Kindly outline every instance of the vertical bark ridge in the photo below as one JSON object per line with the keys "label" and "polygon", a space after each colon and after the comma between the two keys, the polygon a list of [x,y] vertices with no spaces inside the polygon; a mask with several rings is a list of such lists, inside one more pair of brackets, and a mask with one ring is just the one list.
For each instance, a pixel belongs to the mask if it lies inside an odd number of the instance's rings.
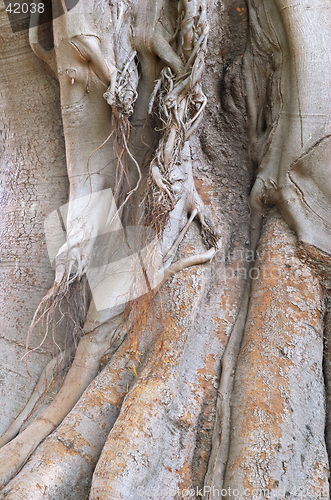
{"label": "vertical bark ridge", "polygon": [[234,392],[232,397],[233,407],[230,454],[226,470],[225,487],[242,490],[247,489],[252,496],[255,490],[268,491],[275,495],[299,497],[300,493],[310,498],[324,498],[328,493],[328,481],[329,469],[324,438],[325,413],[324,385],[322,372],[324,297],[318,279],[310,268],[297,257],[297,245],[295,236],[276,212],[270,212],[263,228],[256,267],[259,278],[254,281],[243,342],[236,372]]}

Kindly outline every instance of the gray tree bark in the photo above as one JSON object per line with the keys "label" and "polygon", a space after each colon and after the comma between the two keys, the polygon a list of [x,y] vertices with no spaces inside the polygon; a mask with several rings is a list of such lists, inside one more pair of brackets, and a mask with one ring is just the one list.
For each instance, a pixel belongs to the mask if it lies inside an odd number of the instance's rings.
{"label": "gray tree bark", "polygon": [[[4,433],[27,403],[39,376],[44,373],[28,413],[0,440],[0,475],[3,486],[0,499],[95,499],[268,498],[329,498],[328,480],[330,361],[329,345],[330,227],[329,98],[330,59],[328,51],[320,51],[317,31],[326,49],[331,30],[324,10],[331,7],[321,0],[312,6],[306,2],[266,1],[210,1],[205,19],[204,2],[98,2],[80,1],[77,7],[53,21],[54,51],[48,25],[30,32],[31,48],[58,74],[59,85],[31,51],[26,31],[12,35],[5,11],[1,10],[1,34],[3,155],[1,161],[1,306],[2,310],[1,429]],[[144,225],[160,225],[159,237],[164,268],[163,287],[117,306],[99,312],[86,286],[95,235],[108,233],[108,201],[100,193],[111,188],[124,227],[145,218]],[[55,259],[56,277],[48,259],[43,224],[46,216],[69,201],[66,239]],[[38,307],[52,325],[46,340],[44,327],[30,329],[28,371],[25,364],[26,336]],[[152,95],[165,127],[156,133],[161,123],[147,114]],[[53,323],[49,314],[54,297],[58,306]],[[74,203],[82,195],[93,201],[85,206]],[[53,371],[45,372],[45,365],[55,356]],[[162,106],[169,95],[173,99],[163,115]],[[207,23],[210,29],[205,53]],[[205,58],[203,87],[200,82]],[[113,235],[108,244],[117,245]]]}
{"label": "gray tree bark", "polygon": [[[42,297],[52,284],[54,277],[46,250],[43,225],[45,215],[67,201],[68,186],[64,156],[64,145],[60,112],[58,104],[58,88],[54,81],[44,70],[42,63],[33,56],[27,42],[26,31],[13,35],[6,13],[2,5],[1,10],[1,121],[2,143],[1,174],[1,353],[1,395],[2,417],[0,423],[1,435],[24,405],[52,350],[50,341],[41,350],[32,354],[29,365],[30,377],[21,358],[25,355],[27,333],[31,319]],[[39,342],[37,337],[32,345],[36,346]]]}

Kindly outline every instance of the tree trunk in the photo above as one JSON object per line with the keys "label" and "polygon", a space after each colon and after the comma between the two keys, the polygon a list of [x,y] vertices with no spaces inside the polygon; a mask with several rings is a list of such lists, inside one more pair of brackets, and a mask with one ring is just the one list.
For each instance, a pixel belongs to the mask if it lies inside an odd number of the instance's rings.
{"label": "tree trunk", "polygon": [[[330,363],[328,293],[330,286],[330,190],[327,181],[330,170],[324,142],[330,140],[326,78],[330,60],[313,45],[310,52],[302,34],[318,29],[318,20],[323,18],[321,30],[326,41],[331,31],[322,13],[323,1],[312,9],[312,26],[306,26],[306,0],[291,10],[285,1],[210,0],[206,23],[204,1],[133,2],[118,0],[109,4],[80,0],[78,7],[53,21],[54,47],[49,23],[29,34],[32,47],[60,76],[57,84],[30,49],[26,30],[12,35],[5,10],[1,14],[1,35],[3,155],[1,161],[1,286],[2,330],[1,369],[2,434],[26,405],[40,374],[39,391],[26,414],[9,432],[0,452],[1,499],[85,499],[278,498],[329,498],[328,480]],[[116,255],[124,255],[119,234],[134,225],[135,245],[139,245],[147,226],[155,228],[163,263],[161,288],[149,281],[146,291],[133,295],[125,280],[116,307],[99,310],[90,269],[106,241]],[[52,221],[63,221],[67,236],[52,254],[56,270],[55,284],[43,226],[54,210]],[[305,83],[309,57],[320,78]],[[308,122],[315,111],[321,118],[308,136]],[[121,207],[114,225],[111,201]],[[119,277],[107,284],[115,287],[118,299]],[[198,77],[206,59],[202,89]],[[28,332],[30,353],[23,360]],[[147,115],[151,108],[163,121]],[[209,24],[207,56],[204,46]],[[51,358],[55,368],[44,369]],[[198,131],[194,126],[204,112]],[[33,320],[40,328],[28,329]],[[113,198],[102,197],[112,189]]]}
{"label": "tree trunk", "polygon": [[[30,354],[28,374],[25,360],[21,361],[26,349],[26,335],[34,313],[42,297],[51,285],[54,278],[47,253],[43,227],[45,215],[66,201],[68,189],[65,165],[64,146],[58,100],[58,88],[52,78],[45,72],[42,64],[35,58],[28,44],[26,32],[12,33],[6,13],[2,8],[1,17],[1,119],[2,141],[1,176],[1,333],[1,396],[2,416],[0,424],[2,434],[20,410],[24,407],[35,384],[52,351],[51,341],[43,348]],[[41,341],[38,336],[32,339],[34,348]]]}

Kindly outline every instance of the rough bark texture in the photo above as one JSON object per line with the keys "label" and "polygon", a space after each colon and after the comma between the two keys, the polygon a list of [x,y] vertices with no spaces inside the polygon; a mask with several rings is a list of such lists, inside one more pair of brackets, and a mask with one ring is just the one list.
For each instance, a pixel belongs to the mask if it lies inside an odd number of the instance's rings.
{"label": "rough bark texture", "polygon": [[[161,499],[202,498],[328,498],[330,436],[324,425],[330,421],[330,312],[325,288],[330,288],[330,217],[329,162],[324,145],[329,141],[328,79],[329,55],[320,56],[310,31],[318,32],[319,18],[324,41],[331,34],[322,1],[318,1],[307,18],[307,0],[298,2],[226,0],[209,1],[209,37],[203,88],[201,84],[207,25],[203,15],[190,18],[190,8],[204,14],[204,1],[134,2],[117,0],[105,4],[80,0],[79,8],[54,21],[54,50],[44,52],[33,30],[29,39],[37,55],[58,72],[60,90],[28,48],[27,33],[12,35],[2,11],[1,58],[3,69],[1,116],[4,130],[1,203],[1,254],[3,326],[0,341],[4,343],[1,387],[3,414],[0,430],[5,430],[24,406],[44,363],[54,348],[48,340],[29,359],[31,381],[20,358],[25,353],[25,338],[35,309],[55,277],[47,261],[42,225],[43,217],[67,201],[66,168],[70,184],[70,199],[98,194],[85,208],[69,205],[66,240],[57,257],[55,290],[72,268],[79,278],[88,268],[92,251],[91,237],[109,230],[108,205],[99,193],[111,187],[117,205],[121,205],[135,185],[128,209],[120,210],[123,224],[143,215],[138,204],[150,187],[153,210],[159,206],[161,251],[168,280],[158,292],[144,295],[125,308],[99,312],[92,301],[74,362],[60,392],[40,417],[0,451],[1,499]],[[152,94],[165,125],[163,132],[153,130],[160,123],[147,115]],[[60,346],[74,325],[68,321],[55,330]],[[198,134],[190,135],[200,111],[205,113]],[[218,247],[218,253],[193,261],[209,248]],[[179,27],[183,35],[183,45],[170,35]],[[309,63],[319,77],[309,80]],[[208,207],[219,227],[219,240],[214,222],[204,207]],[[46,25],[44,46],[51,47]],[[309,126],[312,114],[322,117]],[[65,161],[60,112],[65,138]],[[263,212],[272,203],[280,207]],[[209,99],[204,110],[204,93]]]}
{"label": "rough bark texture", "polygon": [[[1,249],[1,271],[0,288],[1,300],[0,371],[1,411],[0,429],[2,434],[16,415],[24,406],[52,350],[51,341],[44,349],[31,354],[28,375],[25,362],[20,361],[25,352],[27,330],[37,306],[54,279],[46,249],[43,226],[45,215],[66,201],[68,185],[66,174],[62,129],[58,101],[58,89],[50,76],[45,73],[43,66],[32,54],[27,42],[26,32],[13,35],[3,5],[1,11],[1,132],[2,136],[0,241]],[[32,346],[39,345],[40,338],[33,337]]]}
{"label": "rough bark texture", "polygon": [[250,304],[236,373],[233,397],[233,414],[230,451],[225,480],[226,487],[253,492],[262,489],[270,491],[270,498],[285,497],[294,498],[305,496],[311,498],[326,498],[328,493],[328,459],[324,443],[325,409],[323,370],[323,323],[325,311],[324,295],[316,276],[297,256],[295,235],[291,232],[278,214],[272,213],[267,216],[258,249],[258,258],[256,264],[256,275],[263,278],[253,280]]}

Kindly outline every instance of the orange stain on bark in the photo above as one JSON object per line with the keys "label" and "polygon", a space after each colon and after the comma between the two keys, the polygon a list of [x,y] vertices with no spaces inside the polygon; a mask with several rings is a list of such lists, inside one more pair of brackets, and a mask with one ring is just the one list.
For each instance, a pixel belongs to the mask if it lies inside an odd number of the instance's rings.
{"label": "orange stain on bark", "polygon": [[[255,464],[266,472],[277,451],[277,443],[282,443],[282,424],[289,409],[285,398],[290,389],[288,375],[295,364],[286,354],[286,349],[293,347],[296,338],[306,335],[302,326],[305,322],[319,328],[322,313],[319,307],[322,297],[318,287],[312,278],[312,274],[303,263],[296,258],[288,242],[288,238],[279,234],[279,225],[270,223],[265,230],[260,251],[264,252],[258,263],[263,280],[253,280],[249,310],[238,365],[242,366],[240,373],[244,378],[236,383],[244,385],[237,407],[241,413],[239,423],[234,420],[233,425],[240,427],[235,439],[242,443],[228,468],[229,477],[235,477],[239,469],[243,471],[243,486],[250,490],[262,485],[253,484],[248,465]],[[265,472],[264,478],[266,482],[263,486],[272,489],[274,481],[271,473]],[[257,438],[263,442],[263,451],[258,451]]]}

